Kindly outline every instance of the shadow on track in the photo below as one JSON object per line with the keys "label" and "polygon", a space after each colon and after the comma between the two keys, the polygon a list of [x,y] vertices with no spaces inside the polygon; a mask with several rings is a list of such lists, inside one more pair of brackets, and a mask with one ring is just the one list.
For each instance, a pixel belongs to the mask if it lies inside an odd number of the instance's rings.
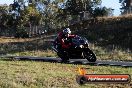
{"label": "shadow on track", "polygon": [[79,65],[83,65],[98,66],[109,66],[124,67],[132,67],[132,62],[128,62],[116,61],[108,61],[104,60],[93,62],[88,62],[87,60],[83,59],[71,59],[67,62],[64,63],[63,61],[62,63],[60,58],[50,57],[37,57],[23,56],[9,56],[11,57],[6,57],[6,59],[2,59],[2,60],[7,61],[35,61],[46,62],[55,63],[70,64]]}

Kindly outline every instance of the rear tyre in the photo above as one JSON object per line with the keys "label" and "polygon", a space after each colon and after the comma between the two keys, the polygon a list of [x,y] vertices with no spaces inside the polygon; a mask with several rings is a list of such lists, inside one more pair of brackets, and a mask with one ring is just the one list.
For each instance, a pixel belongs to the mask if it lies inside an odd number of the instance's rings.
{"label": "rear tyre", "polygon": [[92,50],[91,51],[88,47],[88,49],[84,51],[85,58],[90,62],[95,62],[96,61],[96,57]]}
{"label": "rear tyre", "polygon": [[57,53],[57,54],[61,59],[62,61],[60,62],[64,63],[68,62],[69,58],[67,55],[68,54]]}

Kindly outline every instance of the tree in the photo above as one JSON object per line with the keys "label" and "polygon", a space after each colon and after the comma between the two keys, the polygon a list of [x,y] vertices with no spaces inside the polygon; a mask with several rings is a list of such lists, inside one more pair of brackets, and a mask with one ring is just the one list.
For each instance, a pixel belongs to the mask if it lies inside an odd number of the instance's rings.
{"label": "tree", "polygon": [[85,11],[89,11],[89,13],[92,13],[93,8],[94,8],[99,5],[101,4],[101,0],[67,0],[66,5],[66,7],[67,11],[68,11],[73,14],[74,14],[75,11],[75,14],[79,14],[79,12]]}
{"label": "tree", "polygon": [[65,8],[69,14],[74,15],[78,15],[79,13],[80,12],[84,10],[83,4],[81,0],[67,0],[66,4],[66,8]]}
{"label": "tree", "polygon": [[[65,19],[66,18],[67,18],[66,15],[64,15],[65,10],[64,12],[63,7],[62,9],[59,5],[64,3],[65,0],[48,0],[50,1],[43,0],[45,1],[41,2],[44,8],[42,13],[43,15],[43,21],[45,29],[43,30],[47,30],[51,31],[49,30],[53,31],[50,29],[56,29],[63,24],[67,23],[64,21]],[[62,18],[64,17],[66,17],[65,18]]]}
{"label": "tree", "polygon": [[101,8],[100,6],[102,2],[101,0],[67,0],[66,5],[65,3],[65,8],[63,9],[63,13],[66,15],[71,15],[67,17],[72,17],[72,18],[71,22],[75,23],[76,22],[75,20],[79,21],[85,19],[84,16],[84,15],[86,12],[89,16],[89,18],[93,17],[102,16],[108,16],[112,15],[112,11],[114,11],[110,8],[103,7]]}
{"label": "tree", "polygon": [[8,18],[7,20],[8,10],[8,6],[6,5],[1,5],[0,8],[0,21],[1,19],[0,23],[0,27],[2,30],[2,27],[6,27],[6,25]]}
{"label": "tree", "polygon": [[5,30],[7,27],[8,18],[7,20],[8,17],[8,11],[9,7],[5,4],[6,5],[0,5],[0,33],[3,33],[7,30]]}
{"label": "tree", "polygon": [[[38,32],[38,26],[40,23],[42,15],[41,15],[36,7],[36,3],[35,2],[31,3],[30,2],[28,6],[25,6],[25,2],[22,1],[20,2],[21,1],[17,2],[15,1],[14,3],[10,5],[12,8],[10,11],[12,13],[10,13],[13,17],[14,18],[10,21],[14,22],[13,27],[14,30],[15,28],[16,33],[25,31],[25,33],[28,32],[29,36],[31,36],[33,34],[37,34]],[[30,26],[30,28],[29,33],[28,30],[25,30],[24,26]]]}
{"label": "tree", "polygon": [[101,7],[103,8],[100,7],[96,7],[98,8],[95,8],[93,13],[93,17],[97,17],[100,16],[98,17],[109,16],[113,16],[113,9],[111,8]]}
{"label": "tree", "polygon": [[119,0],[119,4],[120,2],[122,7],[121,9],[120,7],[121,13],[122,14],[130,13],[131,12],[131,8],[130,10],[131,6],[132,0]]}
{"label": "tree", "polygon": [[42,15],[38,10],[36,7],[37,6],[33,3],[29,3],[31,4],[24,10],[26,10],[26,14],[28,19],[28,21],[30,28],[29,32],[29,36],[35,35],[39,33],[38,31],[38,27],[40,24],[41,18],[42,20]]}

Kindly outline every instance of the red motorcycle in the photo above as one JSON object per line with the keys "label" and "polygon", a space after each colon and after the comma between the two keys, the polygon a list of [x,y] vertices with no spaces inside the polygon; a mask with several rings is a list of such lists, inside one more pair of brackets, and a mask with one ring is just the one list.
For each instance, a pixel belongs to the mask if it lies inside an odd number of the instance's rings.
{"label": "red motorcycle", "polygon": [[87,39],[83,37],[79,36],[75,36],[77,37],[65,39],[65,43],[70,43],[75,44],[68,49],[67,50],[63,49],[60,50],[59,46],[60,47],[61,46],[59,42],[57,42],[57,37],[55,40],[53,44],[53,47],[52,48],[62,60],[62,62],[65,62],[69,60],[70,59],[86,59],[90,62],[95,62],[96,60],[96,56],[93,52],[93,51],[89,49],[89,44]]}

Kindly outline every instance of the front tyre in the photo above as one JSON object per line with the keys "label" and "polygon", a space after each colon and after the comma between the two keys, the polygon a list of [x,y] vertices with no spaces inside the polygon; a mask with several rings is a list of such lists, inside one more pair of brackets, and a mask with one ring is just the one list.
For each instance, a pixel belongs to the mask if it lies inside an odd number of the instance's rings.
{"label": "front tyre", "polygon": [[96,57],[92,50],[91,51],[88,47],[87,50],[84,51],[84,55],[86,59],[90,62],[95,62],[96,61]]}

